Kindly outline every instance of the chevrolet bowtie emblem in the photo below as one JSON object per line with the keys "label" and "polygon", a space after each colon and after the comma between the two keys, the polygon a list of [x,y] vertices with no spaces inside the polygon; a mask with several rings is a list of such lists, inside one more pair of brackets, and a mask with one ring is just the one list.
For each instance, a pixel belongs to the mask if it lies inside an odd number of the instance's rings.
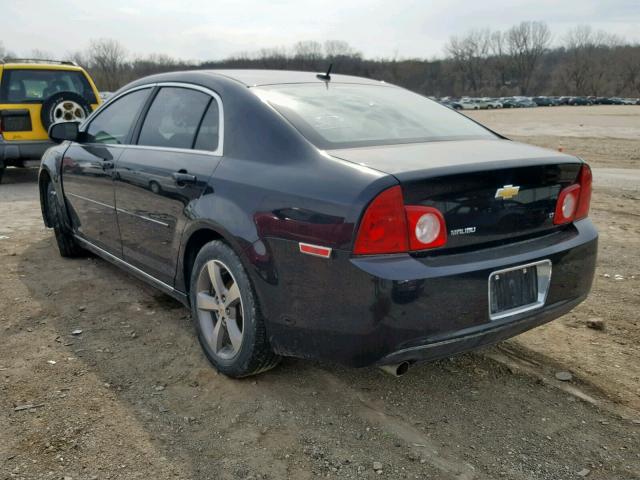
{"label": "chevrolet bowtie emblem", "polygon": [[519,192],[520,186],[506,185],[501,188],[498,188],[495,194],[495,198],[500,198],[504,200],[512,198],[516,196]]}

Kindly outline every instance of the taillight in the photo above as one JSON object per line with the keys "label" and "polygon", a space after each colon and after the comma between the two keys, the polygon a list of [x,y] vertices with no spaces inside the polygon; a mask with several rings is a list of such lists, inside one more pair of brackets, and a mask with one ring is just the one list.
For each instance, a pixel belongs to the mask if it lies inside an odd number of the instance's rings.
{"label": "taillight", "polygon": [[395,186],[384,191],[373,200],[365,212],[360,225],[354,247],[354,253],[359,255],[364,254],[399,253],[408,251],[407,231],[402,191],[400,186]]}
{"label": "taillight", "polygon": [[590,167],[584,163],[579,173],[577,183],[563,189],[559,194],[554,215],[553,223],[557,225],[565,224],[580,219],[585,218],[588,214],[590,203],[592,187],[592,175]]}
{"label": "taillight", "polygon": [[434,207],[414,206],[404,206],[401,186],[395,186],[384,191],[375,198],[364,213],[354,245],[354,254],[363,255],[401,253],[438,247],[446,244],[446,224],[442,213]]}
{"label": "taillight", "polygon": [[553,223],[557,225],[567,223],[574,220],[578,204],[580,192],[580,185],[574,184],[562,190],[559,195],[556,206]]}
{"label": "taillight", "polygon": [[444,218],[441,212],[435,208],[431,207],[413,206],[406,206],[405,208],[408,224],[408,230],[410,250],[418,250],[438,247],[444,245],[447,239],[446,232],[446,226]]}
{"label": "taillight", "polygon": [[590,168],[587,164],[583,164],[579,173],[580,195],[576,212],[575,219],[581,219],[587,217],[589,212],[592,189],[592,173]]}

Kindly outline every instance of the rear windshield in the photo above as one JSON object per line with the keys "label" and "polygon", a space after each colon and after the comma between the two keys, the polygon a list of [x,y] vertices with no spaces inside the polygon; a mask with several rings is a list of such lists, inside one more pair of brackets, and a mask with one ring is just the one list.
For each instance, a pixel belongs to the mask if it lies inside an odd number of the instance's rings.
{"label": "rear windshield", "polygon": [[480,138],[496,138],[491,132],[460,114],[427,98],[404,89],[385,85],[376,85],[316,83],[266,86],[253,89],[257,95],[276,109],[308,139],[319,148],[325,149],[449,140]]}
{"label": "rear windshield", "polygon": [[61,92],[73,92],[82,96],[90,104],[98,103],[87,79],[81,71],[50,70],[30,69],[6,69],[2,76],[0,88],[0,103],[41,103],[51,95]]}

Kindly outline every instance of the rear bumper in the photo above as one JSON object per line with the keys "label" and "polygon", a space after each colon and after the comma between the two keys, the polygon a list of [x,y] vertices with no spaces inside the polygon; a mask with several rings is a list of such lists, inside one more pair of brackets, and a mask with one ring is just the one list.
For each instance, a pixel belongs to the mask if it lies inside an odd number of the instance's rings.
{"label": "rear bumper", "polygon": [[405,361],[432,361],[497,343],[553,320],[563,315],[571,310],[585,299],[586,295],[547,307],[525,316],[519,320],[511,318],[501,323],[497,322],[489,326],[459,331],[447,338],[439,340],[420,342],[414,346],[401,349],[388,354],[377,362],[380,365],[399,363]]}
{"label": "rear bumper", "polygon": [[[282,355],[329,360],[352,366],[393,363],[406,360],[419,361],[436,359],[501,341],[561,316],[585,299],[591,287],[597,255],[597,232],[588,218],[563,230],[541,237],[507,245],[464,253],[417,258],[409,255],[401,255],[353,258],[346,252],[335,252],[330,261],[298,254],[294,241],[269,241],[273,272],[264,272],[253,279],[268,322],[268,332],[273,348]],[[546,302],[541,308],[491,321],[488,311],[488,277],[496,270],[547,259],[552,262],[553,270]]]}
{"label": "rear bumper", "polygon": [[45,151],[54,144],[50,141],[7,141],[0,138],[0,167],[17,165],[26,160],[40,160]]}

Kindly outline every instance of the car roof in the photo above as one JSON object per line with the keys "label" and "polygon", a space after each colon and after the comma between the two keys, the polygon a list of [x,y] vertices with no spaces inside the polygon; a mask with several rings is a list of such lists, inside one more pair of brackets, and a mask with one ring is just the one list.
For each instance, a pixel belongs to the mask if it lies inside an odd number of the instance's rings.
{"label": "car roof", "polygon": [[[216,69],[214,70],[196,70],[200,73],[222,76],[229,78],[248,86],[259,86],[281,84],[308,83],[321,83],[325,81],[316,77],[319,72],[276,70],[244,69]],[[367,78],[331,73],[331,83],[369,84],[374,85],[384,84],[386,82]]]}
{"label": "car roof", "polygon": [[46,70],[52,70],[75,71],[82,71],[82,68],[76,65],[63,64],[57,63],[28,63],[13,62],[9,63],[0,63],[0,67],[7,69],[23,69]]}

